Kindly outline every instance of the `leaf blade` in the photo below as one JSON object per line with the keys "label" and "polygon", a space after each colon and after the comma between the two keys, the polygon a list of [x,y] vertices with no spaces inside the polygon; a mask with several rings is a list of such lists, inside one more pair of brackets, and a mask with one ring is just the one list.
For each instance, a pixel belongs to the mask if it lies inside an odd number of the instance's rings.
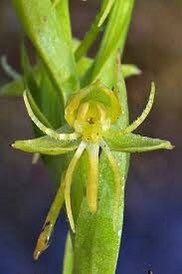
{"label": "leaf blade", "polygon": [[86,56],[87,53],[89,49],[92,45],[96,38],[99,33],[101,25],[103,24],[107,17],[114,3],[114,0],[103,0],[101,6],[99,13],[96,15],[95,19],[90,28],[90,29],[86,34],[83,40],[78,47],[75,52],[75,58],[78,62],[79,61],[81,57]]}
{"label": "leaf blade", "polygon": [[115,0],[115,1],[107,27],[98,53],[94,62],[92,73],[92,80],[99,78],[102,73],[102,72],[112,56],[113,56],[118,49],[120,49],[122,53],[126,37],[126,36],[134,3],[134,0]]}
{"label": "leaf blade", "polygon": [[[52,7],[52,3],[48,0],[42,1],[30,0],[32,1],[17,0],[19,1],[14,0],[13,2],[15,9],[22,24],[24,29],[36,48],[39,54],[43,60],[46,66],[60,93],[63,92],[66,101],[67,98],[73,90],[77,89],[79,85],[78,80],[76,73],[76,67],[72,51],[64,35],[64,33],[55,9]],[[63,86],[63,82],[66,84]]]}

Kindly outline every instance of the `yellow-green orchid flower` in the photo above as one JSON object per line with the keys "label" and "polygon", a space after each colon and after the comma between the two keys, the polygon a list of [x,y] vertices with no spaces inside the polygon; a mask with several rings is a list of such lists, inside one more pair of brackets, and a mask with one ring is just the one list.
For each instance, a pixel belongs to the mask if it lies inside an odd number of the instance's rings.
{"label": "yellow-green orchid flower", "polygon": [[64,174],[60,188],[57,193],[55,200],[49,212],[36,246],[34,257],[36,260],[42,252],[48,247],[49,239],[59,213],[64,201],[66,206],[67,214],[72,231],[75,232],[76,230],[72,213],[71,202],[71,184],[77,164],[85,150],[88,154],[89,166],[87,172],[86,194],[87,202],[90,212],[94,214],[97,210],[98,204],[99,161],[99,155],[101,151],[106,154],[115,177],[115,208],[119,207],[119,201],[121,189],[120,182],[119,168],[113,156],[111,151],[132,152],[141,152],[150,151],[158,149],[172,149],[170,142],[158,139],[154,139],[131,133],[145,120],[150,111],[154,100],[155,88],[153,82],[148,102],[142,114],[131,124],[127,128],[118,130],[115,126],[118,118],[122,117],[122,107],[119,103],[117,90],[113,91],[109,89],[99,81],[97,81],[79,91],[69,98],[65,110],[65,119],[67,123],[66,132],[64,132],[64,127],[58,130],[54,130],[45,126],[35,115],[33,109],[33,99],[28,91],[24,91],[24,100],[29,116],[36,125],[46,136],[30,140],[16,141],[13,145],[14,148],[27,152],[44,154],[49,155],[58,155],[67,153],[71,151],[75,151]]}

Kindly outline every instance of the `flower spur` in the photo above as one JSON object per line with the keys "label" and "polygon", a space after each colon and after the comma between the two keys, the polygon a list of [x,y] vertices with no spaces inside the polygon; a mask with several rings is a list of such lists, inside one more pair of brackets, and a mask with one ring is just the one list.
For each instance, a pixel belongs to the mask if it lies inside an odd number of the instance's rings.
{"label": "flower spur", "polygon": [[[119,205],[119,200],[121,191],[118,164],[115,160],[111,150],[125,152],[141,152],[150,151],[158,149],[172,149],[170,142],[163,140],[150,138],[132,133],[145,119],[149,113],[153,104],[155,92],[155,87],[152,82],[151,90],[148,102],[142,114],[132,123],[126,129],[117,129],[115,126],[119,117],[122,117],[122,107],[119,103],[117,90],[113,91],[109,89],[98,80],[85,88],[79,91],[68,100],[65,110],[65,119],[69,127],[69,133],[63,133],[64,127],[58,130],[54,130],[45,126],[35,115],[31,107],[32,99],[31,94],[27,91],[24,92],[24,100],[29,116],[36,125],[46,136],[30,140],[16,141],[13,145],[14,148],[27,152],[44,154],[49,155],[58,155],[67,153],[71,151],[75,151],[72,158],[69,163],[62,180],[54,201],[49,212],[38,240],[34,255],[36,260],[40,255],[48,246],[53,229],[61,208],[64,202],[66,206],[67,214],[72,231],[75,232],[75,226],[71,206],[71,185],[73,176],[78,162],[85,150],[87,152],[89,164],[87,173],[86,196],[87,202],[90,212],[94,214],[97,210],[98,204],[99,163],[99,156],[101,151],[106,154],[115,177],[115,203],[113,213],[115,215],[115,210]],[[75,131],[70,132],[71,128]]]}

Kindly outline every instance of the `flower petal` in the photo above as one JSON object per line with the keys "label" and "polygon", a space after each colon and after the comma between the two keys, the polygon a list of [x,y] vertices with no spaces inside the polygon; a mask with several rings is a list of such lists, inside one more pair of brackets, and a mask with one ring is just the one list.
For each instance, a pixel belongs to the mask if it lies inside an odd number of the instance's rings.
{"label": "flower petal", "polygon": [[155,92],[155,86],[154,82],[152,82],[151,87],[151,89],[148,101],[145,108],[142,113],[133,123],[129,125],[126,129],[122,130],[122,132],[126,134],[127,133],[133,132],[136,129],[142,124],[147,117],[150,112],[154,102]]}
{"label": "flower petal", "polygon": [[75,133],[64,134],[66,133],[59,133],[51,128],[49,127],[48,127],[39,120],[34,113],[33,108],[32,110],[33,99],[31,95],[28,91],[25,90],[23,94],[24,101],[27,109],[27,111],[31,119],[40,130],[45,134],[56,140],[75,140],[78,138],[78,134],[74,132]]}

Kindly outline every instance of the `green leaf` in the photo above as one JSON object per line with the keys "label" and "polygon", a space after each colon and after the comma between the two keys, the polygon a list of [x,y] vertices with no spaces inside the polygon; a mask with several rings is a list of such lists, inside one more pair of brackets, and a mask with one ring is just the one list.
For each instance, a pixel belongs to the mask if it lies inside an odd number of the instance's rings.
{"label": "green leaf", "polygon": [[98,25],[99,27],[103,24],[107,17],[113,5],[115,0],[105,0],[107,1],[103,1],[103,11],[102,11],[100,19]]}
{"label": "green leaf", "polygon": [[101,25],[103,24],[109,13],[113,5],[114,1],[115,0],[102,0],[102,2],[100,10],[91,26],[90,30],[87,32],[83,40],[78,47],[75,52],[75,57],[76,61],[79,61],[81,57],[86,55],[87,53],[87,52],[95,40],[97,36],[99,33]]}
{"label": "green leaf", "polygon": [[118,131],[114,130],[113,132],[109,131],[107,135],[106,135],[104,139],[108,144],[110,146],[111,150],[118,151],[134,153],[135,152],[145,152],[162,149],[171,149],[173,148],[170,142],[165,140],[161,140],[156,138],[151,138],[139,135],[140,134],[135,134],[129,133],[131,134],[124,134],[124,135]]}
{"label": "green leaf", "polygon": [[115,0],[114,4],[109,20],[100,48],[95,60],[94,63],[92,71],[92,80],[99,78],[102,71],[108,62],[109,62],[110,58],[114,56],[115,53],[119,48],[122,52],[126,38],[126,36],[128,28],[134,3],[134,0]]}
{"label": "green leaf", "polygon": [[[52,3],[48,0],[41,1],[33,0],[28,1],[22,0],[14,0],[13,3],[19,18],[29,38],[30,38],[47,68],[54,82],[57,86],[57,88],[60,93],[63,92],[63,95],[66,101],[70,94],[79,87],[78,79],[76,73],[76,67],[73,56],[72,49],[67,41],[67,37],[64,36],[65,29],[60,21],[60,16],[58,16],[55,8],[53,8]],[[65,84],[63,87],[63,81]]]}
{"label": "green leaf", "polygon": [[47,136],[43,136],[45,137],[35,138],[37,139],[23,140],[15,141],[15,142],[12,146],[14,147],[13,148],[21,150],[25,152],[34,153],[38,153],[46,155],[58,155],[67,153],[76,149],[79,143],[79,141],[59,141],[54,139]]}
{"label": "green leaf", "polygon": [[67,0],[60,0],[56,6],[56,10],[59,22],[61,23],[62,29],[62,30],[67,41],[70,46],[72,47],[72,41],[71,26],[70,22],[69,7],[69,1]]}

